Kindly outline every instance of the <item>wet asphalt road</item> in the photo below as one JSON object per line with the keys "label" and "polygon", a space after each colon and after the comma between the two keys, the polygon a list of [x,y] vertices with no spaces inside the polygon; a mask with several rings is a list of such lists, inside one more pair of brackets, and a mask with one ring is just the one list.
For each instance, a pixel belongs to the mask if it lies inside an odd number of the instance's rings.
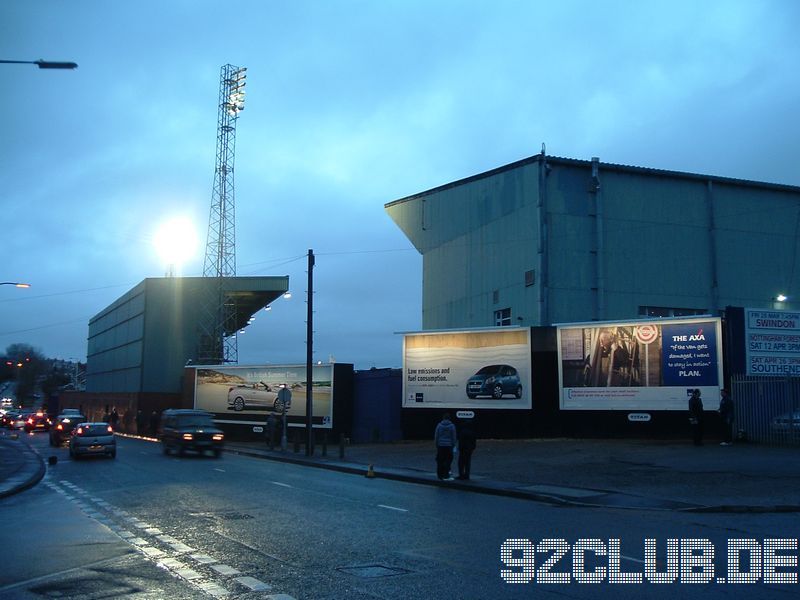
{"label": "wet asphalt road", "polygon": [[[796,514],[705,515],[670,512],[555,507],[532,502],[333,472],[233,455],[220,458],[163,456],[159,444],[120,438],[117,459],[68,460],[67,449],[49,449],[45,434],[30,439],[44,456],[57,455],[59,460],[37,487],[0,501],[1,520],[0,541],[5,552],[0,571],[0,598],[272,598],[355,599],[573,597],[577,598],[704,597],[784,598],[797,593],[798,585],[711,585],[507,584],[501,577],[500,547],[507,538],[526,539],[538,545],[546,538],[563,539],[571,544],[580,538],[621,539],[620,569],[627,572],[643,572],[644,538],[657,539],[662,571],[667,538],[705,538],[717,548],[715,577],[725,575],[725,545],[729,538],[800,538]],[[543,578],[546,553],[537,553],[535,577]],[[570,572],[572,551],[552,571]],[[609,564],[588,554],[589,568]],[[784,569],[797,574],[796,564]]]}

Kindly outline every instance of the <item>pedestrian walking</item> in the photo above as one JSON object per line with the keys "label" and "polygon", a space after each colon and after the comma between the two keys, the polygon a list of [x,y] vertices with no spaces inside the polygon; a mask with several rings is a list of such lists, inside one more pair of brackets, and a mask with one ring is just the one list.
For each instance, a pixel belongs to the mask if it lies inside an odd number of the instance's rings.
{"label": "pedestrian walking", "polygon": [[451,421],[449,413],[444,413],[442,419],[436,426],[434,438],[436,449],[437,477],[441,480],[451,481],[453,479],[450,474],[454,451],[457,441],[457,434],[455,426]]}
{"label": "pedestrian walking", "polygon": [[153,410],[150,416],[149,421],[149,431],[152,437],[156,437],[157,436],[159,421],[159,416],[156,410]]}
{"label": "pedestrian walking", "polygon": [[474,419],[464,419],[458,429],[458,468],[459,474],[457,479],[462,480],[470,480],[470,475],[472,454],[476,447],[476,436],[474,426]]}
{"label": "pedestrian walking", "polygon": [[136,422],[137,434],[141,436],[145,435],[147,431],[147,418],[143,411],[139,409],[136,415]]}
{"label": "pedestrian walking", "polygon": [[110,413],[109,423],[115,431],[118,427],[119,421],[119,415],[115,406]]}
{"label": "pedestrian walking", "polygon": [[703,406],[701,398],[701,393],[699,389],[695,389],[692,394],[688,402],[689,416],[689,421],[694,445],[699,446],[703,445],[702,439],[703,437]]}
{"label": "pedestrian walking", "polygon": [[732,432],[734,420],[734,407],[733,402],[727,390],[723,388],[720,392],[720,403],[718,411],[720,415],[722,427],[722,442],[719,444],[724,446],[731,445],[732,441]]}

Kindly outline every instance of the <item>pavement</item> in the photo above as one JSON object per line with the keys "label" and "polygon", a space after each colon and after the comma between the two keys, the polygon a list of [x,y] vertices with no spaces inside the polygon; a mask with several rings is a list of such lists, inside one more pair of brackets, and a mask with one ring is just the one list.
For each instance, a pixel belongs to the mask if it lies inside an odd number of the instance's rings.
{"label": "pavement", "polygon": [[[713,439],[698,448],[687,440],[559,439],[480,440],[473,456],[471,479],[467,481],[440,481],[436,476],[433,444],[429,440],[345,446],[340,457],[340,447],[317,445],[313,456],[307,458],[303,447],[270,450],[264,442],[228,442],[225,451],[258,458],[375,477],[569,506],[708,512],[800,512],[800,448],[739,443],[724,447]],[[2,431],[0,435],[0,498],[35,485],[45,475],[45,460],[28,443],[24,434],[13,440],[10,432]]]}

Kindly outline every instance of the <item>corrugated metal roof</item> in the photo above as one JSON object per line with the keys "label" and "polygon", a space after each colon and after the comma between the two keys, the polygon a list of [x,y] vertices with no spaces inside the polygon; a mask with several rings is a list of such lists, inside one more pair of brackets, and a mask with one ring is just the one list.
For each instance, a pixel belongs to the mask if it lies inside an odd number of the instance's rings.
{"label": "corrugated metal roof", "polygon": [[[601,169],[607,172],[610,170],[622,173],[633,173],[653,176],[716,182],[731,185],[800,193],[800,186],[762,182],[734,178],[674,171],[645,167],[599,162]],[[437,193],[452,188],[541,161],[544,155],[539,154],[481,173],[452,182],[387,203],[385,208],[401,203]],[[545,155],[544,157],[549,164],[558,164],[591,168],[592,161]]]}

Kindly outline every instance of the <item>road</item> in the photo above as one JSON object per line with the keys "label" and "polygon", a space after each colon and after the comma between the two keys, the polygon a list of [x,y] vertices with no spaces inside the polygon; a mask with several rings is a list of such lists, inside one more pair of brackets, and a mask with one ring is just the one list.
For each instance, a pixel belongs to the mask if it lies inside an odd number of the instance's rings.
{"label": "road", "polygon": [[[644,538],[656,539],[658,571],[666,571],[667,539],[705,539],[716,547],[714,582],[725,575],[725,550],[728,539],[798,538],[796,514],[697,514],[677,512],[558,507],[527,501],[347,474],[229,454],[220,458],[163,456],[159,444],[133,439],[119,439],[118,459],[69,460],[66,449],[49,449],[45,433],[29,437],[44,456],[56,455],[60,458],[37,487],[0,501],[0,543],[5,550],[0,573],[0,598],[268,598],[353,599],[606,598],[788,598],[797,594],[798,584],[702,585],[609,584],[609,554],[614,556],[614,539],[620,539],[619,570],[635,574],[644,572]],[[562,539],[571,546],[584,539],[600,540],[600,552],[586,553],[588,570],[607,582],[597,586],[577,583],[569,574],[578,553],[571,551],[551,569],[573,582],[568,584],[545,584],[547,552],[531,554],[537,566],[531,583],[507,584],[500,575],[504,568],[520,574],[523,567],[502,564],[500,548],[509,539],[528,540],[542,552],[550,539]],[[797,548],[787,553],[795,562],[784,570],[797,575]],[[689,572],[676,572],[677,581],[690,578]]]}

